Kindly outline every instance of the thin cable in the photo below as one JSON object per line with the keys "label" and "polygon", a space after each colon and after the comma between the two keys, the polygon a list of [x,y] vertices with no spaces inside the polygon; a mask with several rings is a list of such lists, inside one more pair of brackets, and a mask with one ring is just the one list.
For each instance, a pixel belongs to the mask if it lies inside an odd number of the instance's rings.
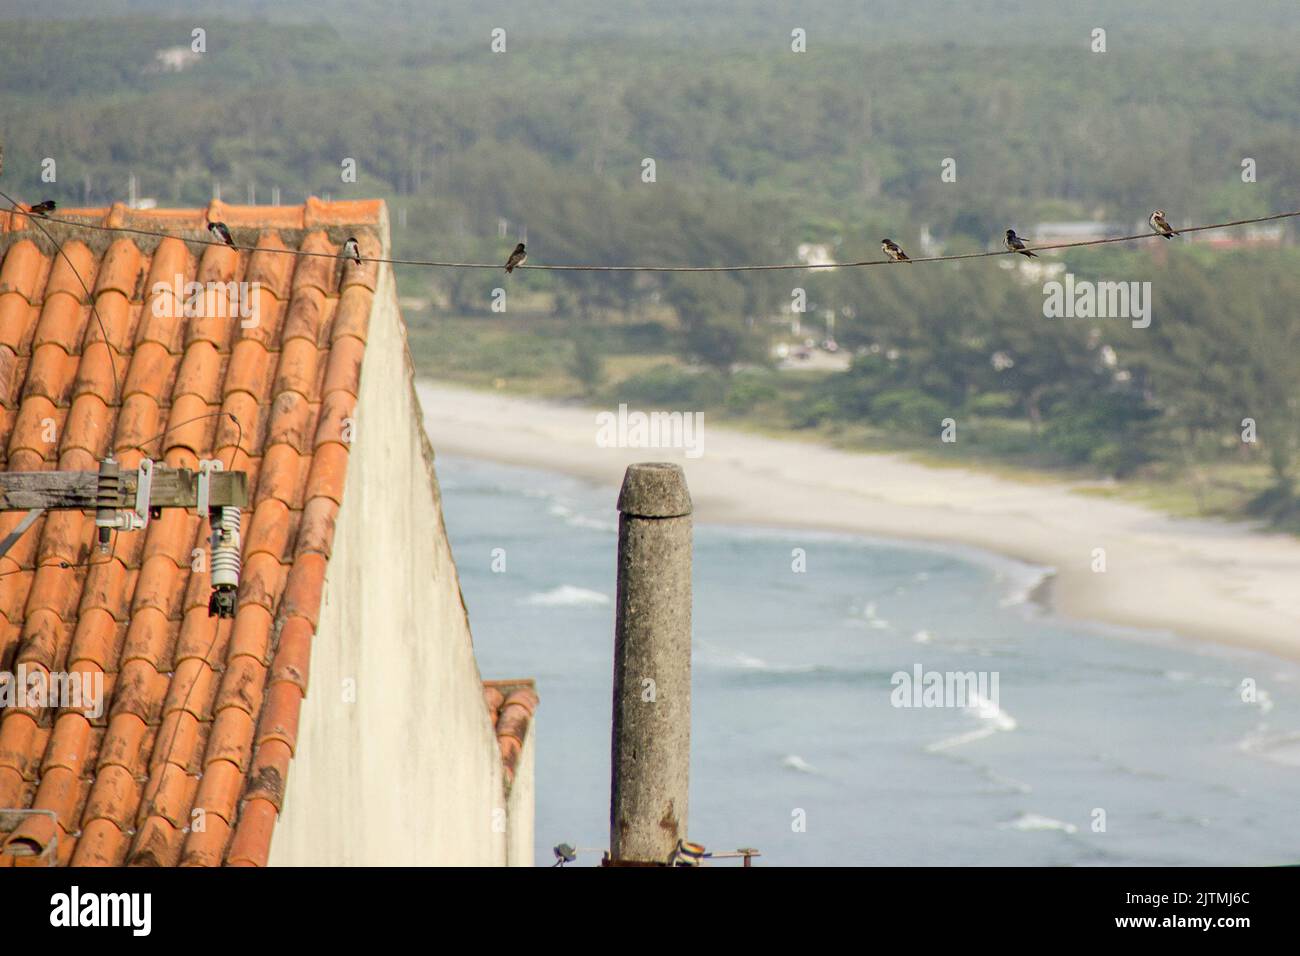
{"label": "thin cable", "polygon": [[[55,245],[58,253],[70,267],[86,295],[92,314],[98,323],[105,346],[109,354],[109,363],[114,383],[115,398],[120,398],[121,388],[119,383],[113,346],[107,334],[105,325],[97,310],[93,296],[80,272],[64,251],[62,244],[51,235],[39,221],[39,217],[28,214],[28,218],[32,219],[39,227],[48,240]],[[8,201],[15,212],[21,212],[17,202],[1,190],[0,197]]]}
{"label": "thin cable", "polygon": [[[527,264],[515,267],[522,270],[598,272],[711,273],[810,270],[878,266],[899,264],[889,258],[845,262],[718,266],[568,265],[549,265]],[[68,227],[160,238],[172,238],[193,244],[231,248],[241,251],[333,259],[341,258],[338,254],[282,248],[232,245],[211,239],[195,238],[125,226],[115,226],[30,215],[18,209],[20,214]],[[466,262],[374,257],[360,256],[361,261],[390,264],[428,267],[501,270],[503,263]],[[1026,251],[1045,251],[1162,238],[1159,233],[1149,232],[1123,236],[1032,246],[1026,246]],[[1190,233],[1272,221],[1300,216],[1300,210],[1226,222],[1180,228],[1177,233]],[[910,258],[906,262],[916,263],[954,261],[1022,254],[1018,251],[995,250],[976,253]]]}
{"label": "thin cable", "polygon": [[233,413],[223,410],[218,410],[193,417],[168,427],[158,434],[136,445],[130,446],[116,446],[115,451],[124,448],[133,448],[143,453],[147,445],[164,437],[171,431],[192,423],[214,417],[229,417],[235,424],[237,428],[237,440],[231,455],[231,462],[227,469],[232,470],[236,455],[240,450],[248,454],[242,447],[242,425]]}

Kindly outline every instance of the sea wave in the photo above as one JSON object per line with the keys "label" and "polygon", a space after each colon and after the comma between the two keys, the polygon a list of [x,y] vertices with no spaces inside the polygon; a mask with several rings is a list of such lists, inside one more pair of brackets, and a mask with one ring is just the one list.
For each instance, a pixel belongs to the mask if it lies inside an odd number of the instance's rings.
{"label": "sea wave", "polygon": [[813,775],[817,773],[816,769],[801,757],[795,754],[791,754],[784,757],[782,761],[782,766],[789,769],[802,773]]}
{"label": "sea wave", "polygon": [[973,716],[981,722],[981,727],[937,741],[926,746],[926,752],[939,752],[987,738],[996,733],[1014,731],[1018,726],[1016,720],[998,706],[995,702],[976,693],[972,693],[965,713]]}
{"label": "sea wave", "polygon": [[1055,569],[1045,566],[999,561],[1000,567],[994,578],[1003,590],[1003,595],[999,602],[999,606],[1005,608],[1031,605],[1037,592],[1056,574]]}
{"label": "sea wave", "polygon": [[617,531],[617,524],[613,521],[596,518],[576,512],[572,508],[557,502],[548,507],[548,513],[553,516],[561,518],[565,524],[571,527],[613,533]]}
{"label": "sea wave", "polygon": [[1238,743],[1238,749],[1243,752],[1255,756],[1289,767],[1300,767],[1300,732],[1286,732],[1270,733],[1260,729],[1248,735]]}
{"label": "sea wave", "polygon": [[1020,813],[1017,818],[999,824],[999,829],[1009,829],[1024,832],[1049,831],[1059,831],[1069,834],[1075,834],[1078,830],[1076,825],[1032,812]]}
{"label": "sea wave", "polygon": [[572,585],[565,584],[547,591],[532,593],[521,602],[530,606],[555,607],[603,606],[611,603],[608,595],[592,590]]}

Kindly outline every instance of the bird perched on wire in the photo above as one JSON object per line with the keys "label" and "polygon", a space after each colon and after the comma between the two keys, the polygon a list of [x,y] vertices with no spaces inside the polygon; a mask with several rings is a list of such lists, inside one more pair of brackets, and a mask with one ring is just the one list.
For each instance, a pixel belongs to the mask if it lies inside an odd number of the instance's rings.
{"label": "bird perched on wire", "polygon": [[1037,257],[1037,254],[1027,249],[1023,240],[1015,234],[1014,229],[1007,229],[1005,236],[1005,245],[1008,250],[1013,252],[1017,252],[1027,257]]}
{"label": "bird perched on wire", "polygon": [[54,211],[56,207],[56,201],[47,199],[37,204],[33,205],[28,209],[30,214],[42,216]]}
{"label": "bird perched on wire", "polygon": [[342,253],[344,257],[352,260],[355,264],[360,265],[362,261],[360,255],[359,245],[356,237],[348,237],[344,244]]}
{"label": "bird perched on wire", "polygon": [[553,866],[560,867],[577,859],[577,850],[569,844],[562,843],[552,848],[557,861]]}
{"label": "bird perched on wire", "polygon": [[890,259],[896,262],[903,261],[910,261],[908,256],[904,252],[899,245],[889,238],[881,239],[881,249]]}
{"label": "bird perched on wire", "polygon": [[213,235],[228,246],[236,247],[228,227],[224,222],[216,221],[208,223],[208,229]]}
{"label": "bird perched on wire", "polygon": [[527,258],[525,243],[519,242],[509,257],[505,266],[505,270],[507,274],[511,274],[515,268],[524,264]]}
{"label": "bird perched on wire", "polygon": [[1154,231],[1167,239],[1180,235],[1177,231],[1173,230],[1167,221],[1163,210],[1158,209],[1153,212],[1149,218],[1149,224]]}

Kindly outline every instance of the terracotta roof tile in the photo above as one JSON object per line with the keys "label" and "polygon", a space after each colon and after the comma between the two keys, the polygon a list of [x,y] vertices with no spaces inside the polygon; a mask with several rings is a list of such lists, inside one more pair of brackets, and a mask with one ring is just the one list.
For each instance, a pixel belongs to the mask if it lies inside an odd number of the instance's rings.
{"label": "terracotta roof tile", "polygon": [[307,693],[310,659],[310,652],[313,630],[311,622],[299,617],[289,617],[284,620],[272,665],[270,679],[272,683],[282,681],[287,682],[297,687],[303,696]]}
{"label": "terracotta roof tile", "polygon": [[33,241],[25,239],[14,244],[0,272],[0,294],[15,293],[23,297],[27,302],[36,302],[36,295],[47,273],[48,261]]}
{"label": "terracotta roof tile", "polygon": [[155,607],[143,607],[132,616],[121,652],[120,659],[123,663],[133,660],[144,660],[159,672],[172,670],[172,650],[176,642],[179,622],[170,621],[162,611]]}
{"label": "terracotta roof tile", "polygon": [[319,288],[309,286],[296,290],[283,322],[280,336],[282,347],[297,338],[301,338],[314,345],[320,343],[323,331],[327,328],[327,315],[330,310],[330,302]]}
{"label": "terracotta roof tile", "polygon": [[72,866],[121,866],[129,845],[129,838],[117,824],[107,819],[93,819],[84,826],[71,859]]}
{"label": "terracotta roof tile", "polygon": [[181,699],[180,695],[170,698],[164,705],[164,716],[155,736],[153,749],[149,756],[148,767],[150,775],[156,773],[162,764],[169,763],[182,768],[191,773],[198,773],[202,766],[203,749],[211,726],[209,722],[201,721],[195,714],[195,701],[201,692],[210,688],[209,684],[195,690],[187,699]]}
{"label": "terracotta roof tile", "polygon": [[283,612],[287,615],[297,615],[308,620],[314,625],[318,623],[318,616],[322,598],[327,560],[320,552],[304,552],[296,557],[289,571],[283,594]]}
{"label": "terracotta roof tile", "polygon": [[271,740],[281,741],[292,750],[296,747],[299,717],[303,696],[300,688],[288,682],[274,682],[270,687],[266,696],[266,704],[261,716],[261,726],[257,739],[259,745]]}
{"label": "terracotta roof tile", "polygon": [[316,449],[329,442],[350,444],[350,436],[354,428],[353,418],[356,400],[354,396],[345,391],[334,391],[325,395],[321,405],[315,439]]}
{"label": "terracotta roof tile", "polygon": [[[310,497],[303,509],[297,535],[294,555],[298,556],[310,551],[318,552],[328,558],[331,553],[335,527],[340,505],[331,498],[323,496]],[[309,494],[312,489],[309,482]]]}
{"label": "terracotta roof tile", "polygon": [[194,806],[220,818],[229,824],[237,819],[236,811],[240,794],[245,784],[245,778],[239,767],[233,762],[222,759],[212,759],[204,768]]}
{"label": "terracotta roof tile", "polygon": [[[252,340],[258,342],[268,349],[276,347],[279,342],[279,331],[288,308],[287,300],[278,298],[273,292],[262,286],[249,286],[250,295],[247,309],[249,316],[240,323],[240,340]],[[285,256],[276,256],[282,259],[290,258]]]}
{"label": "terracotta roof tile", "polygon": [[232,762],[243,771],[247,770],[251,759],[254,731],[254,720],[245,712],[235,707],[226,707],[215,716],[205,760],[226,760]]}
{"label": "terracotta roof tile", "polygon": [[364,356],[365,342],[351,335],[335,339],[331,349],[322,390],[323,396],[337,390],[345,391],[355,398],[359,393],[361,365]]}
{"label": "terracotta roof tile", "polygon": [[336,340],[344,336],[354,336],[363,342],[367,340],[369,320],[373,304],[373,292],[361,286],[353,286],[343,291],[340,297],[331,332],[332,338]]}
{"label": "terracotta roof tile", "polygon": [[100,775],[109,767],[116,766],[130,773],[143,766],[145,758],[142,754],[151,732],[150,728],[137,714],[123,713],[113,717],[109,723],[100,747],[97,765]]}
{"label": "terracotta roof tile", "polygon": [[110,290],[118,292],[123,300],[129,301],[137,295],[145,274],[145,262],[139,250],[131,238],[119,238],[112,243],[101,259],[97,277],[93,290],[98,297]]}
{"label": "terracotta roof tile", "polygon": [[267,800],[258,798],[244,801],[234,836],[227,851],[226,861],[228,865],[244,865],[265,866],[269,855],[271,835],[277,812],[276,807]]}
{"label": "terracotta roof tile", "polygon": [[[342,421],[353,414],[379,267],[335,259],[344,237],[355,233],[366,256],[381,253],[382,203],[310,201],[300,208],[213,206],[189,210],[61,209],[59,218],[174,233],[161,241],[102,233],[65,241],[59,255],[25,215],[0,216],[0,464],[11,470],[92,470],[110,450],[128,470],[145,454],[188,468],[211,456],[248,473],[253,506],[244,511],[241,607],[233,622],[207,617],[210,577],[204,565],[191,570],[193,548],[205,548],[207,526],[195,515],[169,508],[142,533],[115,533],[109,556],[94,549],[93,515],[56,511],[37,521],[0,562],[0,671],[28,661],[33,668],[68,669],[103,679],[106,713],[96,718],[91,708],[7,708],[0,715],[0,806],[47,807],[59,817],[31,816],[12,834],[0,834],[0,866],[31,860],[5,848],[39,849],[59,839],[58,861],[86,865],[265,865],[292,755],[349,453]],[[208,217],[225,220],[248,253],[211,245],[187,246],[185,238],[205,238]],[[229,282],[250,284],[248,301],[230,301]],[[0,513],[0,534],[15,527],[22,514]],[[294,257],[278,253],[295,245],[328,257]],[[193,294],[193,282],[220,283]]]}
{"label": "terracotta roof tile", "polygon": [[81,302],[79,296],[61,293],[46,296],[31,344],[33,350],[43,345],[52,344],[61,346],[67,354],[72,354],[84,337],[86,325],[91,319],[91,310]]}
{"label": "terracotta roof tile", "polygon": [[256,251],[251,252],[245,274],[245,281],[251,284],[256,283],[278,299],[288,300],[294,268],[294,261],[293,257],[275,252],[261,250],[283,250],[287,249],[278,232],[272,230],[262,232],[257,243]]}
{"label": "terracotta roof tile", "polygon": [[306,488],[307,498],[325,497],[341,505],[349,457],[347,445],[339,441],[318,445],[312,460]]}
{"label": "terracotta roof tile", "polygon": [[254,501],[255,506],[269,497],[276,498],[292,508],[297,507],[300,501],[304,478],[304,464],[309,462],[291,445],[282,443],[267,447],[261,462]]}
{"label": "terracotta roof tile", "polygon": [[232,828],[226,820],[214,814],[209,813],[203,816],[203,827],[200,831],[192,824],[183,846],[183,853],[179,866],[221,866],[226,848],[229,844]]}
{"label": "terracotta roof tile", "polygon": [[270,663],[271,645],[273,638],[273,622],[269,611],[259,605],[254,604],[240,608],[235,620],[228,655],[233,664],[242,656],[246,656],[259,663],[264,667]]}
{"label": "terracotta roof tile", "polygon": [[273,387],[273,391],[277,397],[284,392],[293,391],[306,398],[317,393],[319,350],[313,341],[303,338],[292,338],[283,344]]}
{"label": "terracotta roof tile", "polygon": [[136,834],[126,861],[127,866],[174,866],[178,865],[184,835],[182,831],[161,816],[154,815],[148,817]]}
{"label": "terracotta roof tile", "polygon": [[89,291],[95,288],[99,263],[98,258],[84,242],[73,240],[64,243],[60,254],[53,256],[44,291],[45,298],[62,291],[69,294],[79,302],[86,303],[91,299]]}
{"label": "terracotta roof tile", "polygon": [[298,391],[282,391],[276,398],[271,407],[266,442],[268,446],[282,443],[291,445],[300,455],[310,455],[316,420],[316,408]]}
{"label": "terracotta roof tile", "polygon": [[61,633],[63,626],[62,620],[51,610],[42,608],[34,612],[29,612],[24,627],[16,660],[17,664],[36,665],[47,671],[56,669]]}
{"label": "terracotta roof tile", "polygon": [[530,723],[538,705],[538,697],[533,680],[528,679],[485,681],[483,685],[484,699],[490,720],[494,726],[503,763],[505,784],[508,790],[514,779],[516,767]]}
{"label": "terracotta roof tile", "polygon": [[169,676],[158,671],[150,662],[140,659],[133,659],[122,664],[114,688],[110,717],[115,718],[122,714],[132,714],[146,723],[155,726],[160,722],[162,703],[170,684]]}
{"label": "terracotta roof tile", "polygon": [[10,768],[26,779],[34,778],[44,746],[45,739],[32,716],[10,709],[0,721],[0,768]]}
{"label": "terracotta roof tile", "polygon": [[118,660],[118,626],[109,610],[94,608],[80,611],[67,662],[69,667],[79,662],[88,661],[102,669],[111,661]]}
{"label": "terracotta roof tile", "polygon": [[314,288],[325,294],[336,290],[342,264],[333,257],[339,253],[339,246],[332,244],[325,232],[317,230],[309,233],[304,239],[299,248],[303,251],[326,254],[301,258],[296,265],[292,282],[292,292],[295,299],[302,290]]}

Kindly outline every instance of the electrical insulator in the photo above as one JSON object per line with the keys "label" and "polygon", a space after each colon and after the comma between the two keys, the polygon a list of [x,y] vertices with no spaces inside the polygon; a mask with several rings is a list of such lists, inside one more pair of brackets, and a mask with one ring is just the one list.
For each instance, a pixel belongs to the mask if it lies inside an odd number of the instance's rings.
{"label": "electrical insulator", "polygon": [[238,507],[223,506],[211,510],[209,514],[212,530],[210,549],[210,558],[212,593],[209,604],[209,615],[224,618],[234,618],[236,610],[236,601],[241,569],[241,541],[240,536],[241,512]]}

